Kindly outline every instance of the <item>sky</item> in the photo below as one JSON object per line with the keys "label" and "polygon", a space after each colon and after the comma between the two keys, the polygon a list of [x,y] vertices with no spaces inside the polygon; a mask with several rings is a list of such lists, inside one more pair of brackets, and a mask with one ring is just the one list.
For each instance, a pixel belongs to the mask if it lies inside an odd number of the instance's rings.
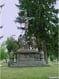
{"label": "sky", "polygon": [[[20,33],[21,35],[22,31],[17,29],[17,26],[24,26],[22,25],[18,25],[20,24],[13,22],[15,21],[17,16],[18,16],[19,9],[14,5],[17,4],[18,4],[18,0],[0,0],[0,5],[3,4],[5,4],[3,8],[1,9],[0,10],[1,14],[0,12],[0,27],[2,24],[3,28],[1,29],[0,30],[0,37],[1,35],[4,36],[1,40],[0,38],[0,44],[9,37],[13,35],[14,35],[16,36],[12,36],[16,39],[16,41],[19,35]],[[56,6],[54,7],[59,8],[59,0],[57,0],[56,5]],[[59,15],[58,14],[58,16],[59,16]]]}

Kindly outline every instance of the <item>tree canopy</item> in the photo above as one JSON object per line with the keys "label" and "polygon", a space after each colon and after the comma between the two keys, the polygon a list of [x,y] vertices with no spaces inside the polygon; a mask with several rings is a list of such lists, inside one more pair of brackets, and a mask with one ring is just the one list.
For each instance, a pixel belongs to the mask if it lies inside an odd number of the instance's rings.
{"label": "tree canopy", "polygon": [[[34,33],[37,39],[37,44],[39,48],[39,46],[41,41],[44,40],[46,41],[47,49],[52,52],[52,54],[56,55],[57,57],[58,53],[58,19],[57,15],[58,13],[58,9],[54,9],[56,8],[54,7],[56,3],[56,0],[17,0],[20,2],[18,3],[20,4],[16,5],[19,9],[18,18],[17,16],[16,20],[18,23],[22,23],[25,22],[26,18],[34,17],[34,19],[29,20],[28,31],[27,35],[28,34],[30,37],[32,33]],[[27,17],[25,14],[27,11]],[[49,52],[48,54],[50,54]]]}
{"label": "tree canopy", "polygon": [[18,46],[17,42],[13,37],[9,37],[6,41],[6,47],[10,53],[11,51],[12,49],[14,53],[17,51]]}

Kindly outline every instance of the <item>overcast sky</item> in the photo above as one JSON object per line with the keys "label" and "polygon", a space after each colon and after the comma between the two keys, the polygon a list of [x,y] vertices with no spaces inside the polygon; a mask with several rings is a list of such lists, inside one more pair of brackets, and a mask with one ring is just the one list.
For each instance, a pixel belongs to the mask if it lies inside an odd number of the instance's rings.
{"label": "overcast sky", "polygon": [[[7,37],[10,37],[12,35],[17,35],[13,37],[16,39],[17,39],[20,33],[21,35],[22,31],[18,30],[17,27],[18,26],[20,25],[18,24],[17,24],[13,21],[16,20],[16,16],[19,14],[17,14],[18,12],[18,8],[14,5],[18,3],[18,0],[0,0],[0,5],[4,3],[5,5],[1,10],[0,8],[1,13],[0,14],[0,27],[2,24],[3,28],[1,29],[0,30],[0,37],[1,35],[5,36],[1,39],[0,40],[0,45],[5,39],[6,41]],[[59,0],[58,0],[56,4],[56,8],[59,8]]]}

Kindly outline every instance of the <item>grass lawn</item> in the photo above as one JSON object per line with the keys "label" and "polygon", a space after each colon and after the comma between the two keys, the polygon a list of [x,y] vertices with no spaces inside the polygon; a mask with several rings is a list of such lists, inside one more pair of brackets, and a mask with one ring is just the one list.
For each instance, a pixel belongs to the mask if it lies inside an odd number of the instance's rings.
{"label": "grass lawn", "polygon": [[53,76],[57,76],[58,74],[58,66],[57,65],[53,65],[49,67],[25,67],[19,68],[21,67],[17,68],[13,68],[5,67],[0,67],[1,72],[0,70],[1,73],[0,75],[1,77],[1,79],[48,79],[48,77]]}

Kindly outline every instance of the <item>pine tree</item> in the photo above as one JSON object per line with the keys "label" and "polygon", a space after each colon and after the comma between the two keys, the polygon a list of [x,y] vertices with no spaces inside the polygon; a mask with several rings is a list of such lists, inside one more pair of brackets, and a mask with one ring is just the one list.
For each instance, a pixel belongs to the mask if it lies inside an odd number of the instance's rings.
{"label": "pine tree", "polygon": [[[16,19],[17,22],[22,23],[24,22],[26,18],[25,15],[25,11],[27,11],[27,17],[34,17],[34,19],[29,20],[28,30],[28,34],[30,37],[32,33],[34,33],[37,39],[38,48],[39,46],[41,41],[45,41],[45,45],[43,46],[45,46],[44,50],[47,55],[46,51],[47,53],[46,47],[47,45],[47,49],[52,51],[54,55],[55,55],[59,54],[57,53],[58,51],[57,47],[58,48],[57,42],[58,44],[58,38],[57,40],[58,36],[58,19],[57,15],[58,13],[58,9],[54,9],[56,8],[54,7],[56,3],[56,0],[19,0],[19,5],[16,5],[19,9],[18,17]],[[46,57],[45,57],[46,59],[48,58]],[[48,54],[50,54],[49,52]]]}

